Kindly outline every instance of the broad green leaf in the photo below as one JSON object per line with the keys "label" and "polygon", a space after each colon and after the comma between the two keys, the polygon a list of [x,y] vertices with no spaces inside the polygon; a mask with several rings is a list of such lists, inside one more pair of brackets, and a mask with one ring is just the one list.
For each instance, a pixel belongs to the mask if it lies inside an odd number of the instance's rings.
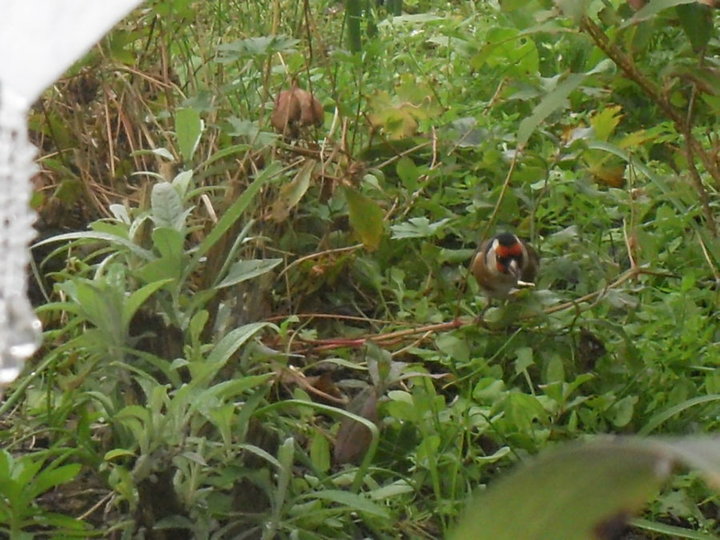
{"label": "broad green leaf", "polygon": [[415,492],[415,487],[412,486],[408,480],[402,479],[404,480],[398,480],[388,485],[375,489],[368,494],[374,500],[381,500],[404,494]]}
{"label": "broad green leaf", "polygon": [[191,362],[188,366],[192,375],[194,384],[201,386],[206,383],[214,377],[218,370],[222,368],[232,355],[243,345],[258,332],[263,329],[269,327],[273,327],[272,324],[259,322],[245,325],[239,328],[234,329],[223,337],[204,361]]}
{"label": "broad green leaf", "polygon": [[159,182],[153,186],[151,197],[151,216],[155,224],[159,227],[165,227],[181,231],[184,229],[187,213],[184,209],[182,199],[173,185],[169,182]]}
{"label": "broad green leaf", "polygon": [[81,469],[81,465],[73,463],[53,468],[49,468],[41,471],[31,483],[33,496],[36,497],[54,487],[69,482],[75,478]]}
{"label": "broad green leaf", "polygon": [[525,372],[530,366],[534,365],[533,350],[531,347],[521,347],[516,350],[515,354],[517,358],[515,364],[515,374],[519,374]]}
{"label": "broad green leaf", "polygon": [[574,445],[544,455],[500,479],[471,502],[459,524],[450,536],[450,540],[511,538],[515,540],[584,540],[595,537],[603,524],[636,511],[657,491],[677,463],[698,469],[704,477],[716,487],[720,484],[720,438],[661,440],[635,438],[600,441],[582,446]]}
{"label": "broad green leaf", "polygon": [[526,433],[532,433],[534,428],[533,424],[535,420],[543,420],[547,417],[547,413],[538,399],[534,396],[517,391],[513,391],[508,394],[504,408],[505,416],[509,422],[519,430]]}
{"label": "broad green leaf", "polygon": [[204,391],[200,394],[200,398],[207,398],[211,396],[222,401],[236,397],[248,390],[262,385],[273,377],[274,373],[267,373],[262,375],[247,376],[227,381],[220,382]]}
{"label": "broad green leaf", "polygon": [[305,494],[300,498],[316,498],[339,504],[347,508],[348,511],[364,513],[376,516],[385,519],[389,519],[390,517],[387,510],[383,507],[373,502],[364,496],[346,491],[334,490],[324,490]]}
{"label": "broad green leaf", "polygon": [[242,443],[237,445],[237,449],[245,450],[263,459],[278,469],[281,469],[282,466],[278,460],[273,456],[266,451],[254,445]]}
{"label": "broad green leaf", "polygon": [[168,258],[162,257],[144,265],[134,273],[143,283],[147,284],[161,281],[167,284],[171,283],[180,284],[181,273],[182,269],[179,262]]}
{"label": "broad green leaf", "polygon": [[694,51],[700,51],[708,44],[714,28],[711,8],[698,2],[690,4],[677,5],[676,11],[682,27],[684,31],[691,43]]}
{"label": "broad green leaf", "polygon": [[[652,0],[645,5],[645,6],[635,13],[633,17],[624,22],[620,27],[621,28],[644,21],[669,8],[685,4],[695,3],[698,0]],[[569,2],[573,0],[566,0]]]}
{"label": "broad green leaf", "polygon": [[125,205],[117,204],[111,204],[109,207],[110,212],[112,213],[114,218],[119,221],[126,226],[131,223],[131,219],[129,215],[127,207]]}
{"label": "broad green leaf", "polygon": [[37,247],[51,243],[58,242],[63,242],[75,240],[101,240],[124,247],[131,251],[135,255],[146,260],[151,260],[155,258],[152,252],[138,246],[126,238],[112,234],[103,233],[103,232],[88,231],[86,232],[80,232],[57,235],[36,243],[33,247]]}
{"label": "broad green leaf", "polygon": [[192,170],[187,170],[179,173],[175,176],[171,182],[173,186],[177,191],[182,198],[187,197],[189,189],[194,174]]}
{"label": "broad green leaf", "polygon": [[411,192],[417,190],[418,181],[420,174],[418,169],[413,160],[406,156],[401,157],[396,164],[396,171],[406,189]]}
{"label": "broad green leaf", "polygon": [[268,272],[280,264],[283,259],[255,259],[253,260],[242,260],[237,262],[231,266],[226,277],[215,287],[221,288],[230,286],[253,278]]}
{"label": "broad green leaf", "polygon": [[170,161],[174,161],[174,159],[175,159],[173,155],[168,149],[164,147],[154,149],[150,150],[150,153],[166,159]]}
{"label": "broad green leaf", "polygon": [[188,108],[183,109],[177,109],[175,117],[175,129],[179,151],[184,162],[190,162],[195,152],[201,137],[203,129],[203,122],[198,111]]}
{"label": "broad green leaf", "polygon": [[447,333],[443,333],[436,338],[435,343],[440,351],[451,358],[456,362],[461,363],[467,362],[470,357],[470,350],[467,339],[464,336]]}
{"label": "broad green leaf", "polygon": [[181,232],[175,229],[164,227],[159,227],[152,231],[153,244],[163,258],[167,259],[175,264],[179,265],[184,253],[184,247],[185,235]]}
{"label": "broad green leaf", "polygon": [[209,319],[209,314],[207,310],[203,309],[194,314],[191,319],[188,327],[190,332],[191,338],[191,343],[194,345],[200,343],[200,336],[205,326]]}
{"label": "broad green leaf", "polygon": [[111,289],[105,284],[100,285],[96,282],[86,281],[77,281],[76,287],[75,301],[81,306],[84,317],[101,331],[104,339],[112,346],[120,346],[125,345],[127,327],[123,324],[121,295],[116,291]]}
{"label": "broad green leaf", "polygon": [[622,118],[621,107],[617,105],[613,105],[604,108],[592,116],[590,120],[590,124],[593,128],[595,136],[598,140],[607,141],[614,132]]}
{"label": "broad green leaf", "polygon": [[168,283],[172,280],[163,280],[151,283],[150,283],[135,291],[127,298],[123,307],[122,322],[123,328],[127,327],[137,311],[147,300],[151,295]]}
{"label": "broad green leaf", "polygon": [[657,491],[670,469],[669,456],[658,455],[649,449],[616,443],[606,443],[560,450],[542,457],[499,480],[470,504],[459,526],[450,536],[451,540],[495,540],[499,539],[528,540],[586,540],[593,537],[593,531],[604,521],[621,513],[636,510]]}
{"label": "broad green leaf", "polygon": [[375,250],[379,247],[384,231],[383,212],[379,205],[353,188],[345,188],[344,191],[348,203],[350,224],[357,235],[366,248],[371,251]]}
{"label": "broad green leaf", "polygon": [[521,75],[530,74],[535,75],[539,68],[539,55],[534,41],[529,33],[521,33],[516,28],[497,27],[489,30],[486,37],[488,43],[476,54],[469,60],[473,68],[479,69],[486,64],[491,67],[502,67],[506,69],[510,69]]}
{"label": "broad green leaf", "polygon": [[[52,538],[85,538],[92,537],[87,532],[81,533],[81,531],[88,531],[90,525],[82,520],[78,517],[51,512],[43,512],[34,518],[37,524],[45,528],[54,528]],[[18,536],[18,540],[24,540],[24,537]]]}
{"label": "broad green leaf", "polygon": [[310,455],[311,461],[317,470],[323,472],[327,472],[330,468],[331,464],[330,455],[330,445],[326,436],[321,431],[316,430],[313,436],[310,447]]}
{"label": "broad green leaf", "polygon": [[415,238],[422,238],[434,236],[442,229],[444,225],[451,221],[448,217],[439,221],[432,223],[425,217],[410,218],[407,222],[394,225],[391,226],[392,239]]}
{"label": "broad green leaf", "polygon": [[220,404],[214,401],[205,401],[201,395],[196,402],[196,408],[216,426],[226,447],[229,448],[232,442],[232,427],[233,421],[237,408],[234,403],[228,403]]}
{"label": "broad green leaf", "polygon": [[612,422],[617,427],[624,427],[631,422],[634,412],[634,407],[638,400],[638,396],[626,396],[614,404],[611,411],[613,414]]}
{"label": "broad green leaf", "polygon": [[565,107],[567,98],[571,92],[577,88],[585,78],[585,74],[574,73],[569,75],[535,107],[532,114],[521,122],[518,131],[518,146],[524,146],[532,134],[540,125],[545,120],[553,113]]}

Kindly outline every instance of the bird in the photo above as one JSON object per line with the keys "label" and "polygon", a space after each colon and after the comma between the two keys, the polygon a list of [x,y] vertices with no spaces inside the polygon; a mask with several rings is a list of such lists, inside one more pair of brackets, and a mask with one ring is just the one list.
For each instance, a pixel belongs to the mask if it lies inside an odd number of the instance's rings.
{"label": "bird", "polygon": [[534,248],[529,244],[519,239],[514,233],[502,232],[483,242],[473,259],[470,268],[481,288],[490,299],[506,299],[517,286],[535,282],[540,263],[538,255]]}

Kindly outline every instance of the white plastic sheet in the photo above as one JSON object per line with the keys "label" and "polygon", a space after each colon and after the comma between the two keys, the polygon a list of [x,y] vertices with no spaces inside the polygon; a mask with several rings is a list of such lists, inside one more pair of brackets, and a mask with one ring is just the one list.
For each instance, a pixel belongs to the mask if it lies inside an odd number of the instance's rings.
{"label": "white plastic sheet", "polygon": [[15,379],[22,369],[24,362],[39,346],[41,328],[27,297],[27,268],[30,258],[28,246],[34,235],[33,224],[35,217],[28,204],[32,189],[30,180],[36,169],[34,163],[35,149],[27,140],[27,114],[30,106],[47,86],[51,84],[76,60],[104,35],[121,18],[142,0],[0,0],[0,126],[0,387]]}

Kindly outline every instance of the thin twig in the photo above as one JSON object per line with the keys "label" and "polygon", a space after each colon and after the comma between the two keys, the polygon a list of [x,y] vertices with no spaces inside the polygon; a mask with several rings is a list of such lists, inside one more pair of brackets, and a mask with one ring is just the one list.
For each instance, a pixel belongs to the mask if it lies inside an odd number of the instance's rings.
{"label": "thin twig", "polygon": [[640,86],[647,96],[660,107],[663,112],[673,121],[677,129],[685,138],[688,151],[699,156],[705,168],[720,188],[720,167],[704,149],[694,136],[685,121],[685,117],[675,108],[657,86],[641,72],[636,67],[631,57],[611,42],[607,36],[597,24],[588,17],[583,17],[580,25],[581,29],[589,35],[597,46],[624,72],[626,76]]}
{"label": "thin twig", "polygon": [[339,253],[354,251],[364,246],[361,244],[355,244],[355,245],[338,248],[330,249],[323,251],[314,253],[298,258],[284,268],[277,277],[279,279],[293,267],[306,261],[309,260]]}
{"label": "thin twig", "polygon": [[489,219],[486,223],[485,227],[481,236],[481,240],[486,239],[496,220],[499,209],[504,199],[517,163],[519,155],[522,153],[523,147],[518,147],[515,151],[506,176],[492,213]]}

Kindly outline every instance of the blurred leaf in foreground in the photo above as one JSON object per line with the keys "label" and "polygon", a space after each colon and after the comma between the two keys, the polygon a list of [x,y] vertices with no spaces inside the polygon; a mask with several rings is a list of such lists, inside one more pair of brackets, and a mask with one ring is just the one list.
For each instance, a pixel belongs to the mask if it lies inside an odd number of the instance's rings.
{"label": "blurred leaf in foreground", "polygon": [[679,464],[698,469],[708,482],[716,488],[720,483],[720,438],[678,440],[638,439],[621,439],[601,441],[583,446],[571,446],[545,455],[494,483],[469,505],[459,525],[449,537],[454,540],[467,539],[486,539],[541,540],[606,538],[609,524],[615,529],[623,526],[630,515],[639,510],[648,499],[655,494],[671,473],[674,465]]}

